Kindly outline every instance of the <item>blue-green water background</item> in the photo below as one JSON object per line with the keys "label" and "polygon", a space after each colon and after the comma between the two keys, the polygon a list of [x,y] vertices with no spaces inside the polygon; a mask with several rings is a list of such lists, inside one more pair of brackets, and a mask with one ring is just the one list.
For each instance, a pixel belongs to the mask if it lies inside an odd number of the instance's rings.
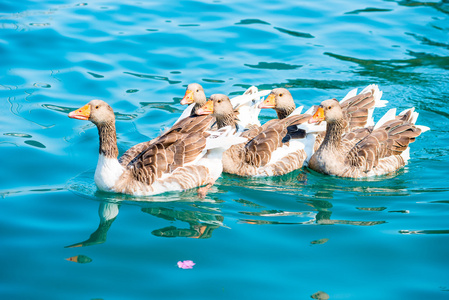
{"label": "blue-green water background", "polygon": [[[445,1],[233,1],[93,1],[89,2],[8,0],[0,2],[0,299],[306,299],[321,290],[332,299],[449,299],[449,203],[448,156],[449,38],[449,3]],[[191,190],[140,200],[95,192],[92,178],[98,154],[98,131],[89,123],[67,118],[67,113],[94,98],[106,100],[116,110],[119,151],[155,136],[176,120],[183,108],[179,103],[188,83],[200,82],[208,93],[240,94],[252,84],[262,89],[285,87],[291,91],[297,105],[308,107],[330,97],[342,98],[349,90],[376,82],[390,105],[375,112],[376,119],[391,106],[400,110],[414,106],[420,113],[418,123],[432,128],[411,145],[411,164],[392,175],[370,180],[351,180],[327,177],[304,169],[276,179],[245,179],[223,175],[203,202]],[[196,264],[192,270],[181,270],[176,265],[179,260],[193,260]],[[262,111],[263,122],[276,116],[273,111]],[[106,217],[107,209],[119,211]],[[78,263],[65,259],[78,256]]]}

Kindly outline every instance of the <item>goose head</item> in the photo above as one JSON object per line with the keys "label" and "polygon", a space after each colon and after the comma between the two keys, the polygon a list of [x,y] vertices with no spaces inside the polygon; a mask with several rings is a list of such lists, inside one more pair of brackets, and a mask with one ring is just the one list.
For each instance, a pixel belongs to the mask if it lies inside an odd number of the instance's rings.
{"label": "goose head", "polygon": [[309,123],[317,123],[322,121],[326,121],[328,123],[334,123],[339,122],[345,118],[344,114],[339,103],[336,99],[329,99],[321,102],[313,116],[309,119]]}
{"label": "goose head", "polygon": [[223,94],[212,94],[209,99],[197,112],[197,113],[201,115],[212,114],[217,117],[227,115],[232,113],[233,111],[233,107],[228,96],[227,96]]}
{"label": "goose head", "polygon": [[236,120],[235,117],[235,113],[232,105],[230,100],[227,95],[221,94],[213,94],[205,104],[201,108],[197,110],[197,115],[203,115],[212,114],[216,118],[219,128],[230,125],[235,125]]}
{"label": "goose head", "polygon": [[287,89],[283,88],[277,88],[272,90],[265,100],[259,105],[259,108],[273,108],[277,112],[279,119],[284,118],[290,114],[296,107],[293,99],[291,93]]}
{"label": "goose head", "polygon": [[92,100],[82,107],[69,113],[68,117],[75,119],[84,120],[88,120],[95,124],[95,125],[100,126],[104,124],[109,124],[115,122],[115,116],[112,108],[105,102],[101,100]]}
{"label": "goose head", "polygon": [[184,96],[181,101],[181,105],[186,105],[194,103],[201,106],[205,104],[207,100],[205,94],[203,87],[200,84],[194,83],[188,85]]}

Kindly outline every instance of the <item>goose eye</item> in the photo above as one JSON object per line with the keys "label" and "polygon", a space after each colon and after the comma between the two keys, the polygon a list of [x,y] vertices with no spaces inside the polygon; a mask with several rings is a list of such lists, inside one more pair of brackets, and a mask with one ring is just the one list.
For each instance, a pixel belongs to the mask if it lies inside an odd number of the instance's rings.
{"label": "goose eye", "polygon": [[330,106],[328,107],[329,111],[332,107]]}
{"label": "goose eye", "polygon": [[284,95],[282,93],[278,95],[281,97]]}
{"label": "goose eye", "polygon": [[219,103],[221,103],[221,100],[216,101]]}
{"label": "goose eye", "polygon": [[198,88],[196,91],[197,92],[199,92]]}
{"label": "goose eye", "polygon": [[94,108],[98,109],[100,107],[98,105]]}

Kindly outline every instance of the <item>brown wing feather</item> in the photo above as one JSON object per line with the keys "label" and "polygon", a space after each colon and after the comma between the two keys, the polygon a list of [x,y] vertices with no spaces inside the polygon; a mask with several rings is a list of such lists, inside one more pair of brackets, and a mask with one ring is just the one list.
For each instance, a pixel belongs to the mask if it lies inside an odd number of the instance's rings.
{"label": "brown wing feather", "polygon": [[170,146],[167,150],[173,153],[173,162],[169,164],[169,172],[173,171],[177,168],[184,165],[194,161],[201,152],[202,152],[206,145],[206,141],[205,134],[201,132],[195,132],[193,133],[189,133],[178,142]]}
{"label": "brown wing feather", "polygon": [[202,115],[200,116],[194,115],[181,120],[175,124],[172,128],[160,136],[153,139],[149,141],[140,143],[134,146],[129,149],[120,157],[119,161],[121,165],[126,166],[134,159],[143,152],[150,147],[151,147],[153,143],[158,142],[168,143],[171,141],[165,139],[169,138],[173,143],[178,137],[177,135],[173,135],[174,132],[183,133],[199,132],[203,132],[211,127],[215,119],[210,115]]}
{"label": "brown wing feather", "polygon": [[371,133],[361,140],[349,151],[348,158],[348,162],[354,166],[363,167],[367,173],[378,165],[380,159],[395,155],[399,155],[414,141],[416,137],[420,135],[421,130],[415,126],[410,121],[410,115],[404,115],[402,116],[398,116],[393,120],[387,122],[382,126]]}
{"label": "brown wing feather", "polygon": [[349,129],[361,127],[365,126],[368,119],[368,109],[372,108],[375,104],[374,93],[374,88],[364,93],[357,95],[349,99],[341,104],[342,109],[345,113],[346,117],[349,121]]}
{"label": "brown wing feather", "polygon": [[310,119],[311,115],[307,115],[295,115],[281,120],[277,119],[271,120],[266,123],[262,126],[260,128],[257,135],[247,143],[244,149],[245,153],[245,162],[256,167],[260,167],[266,165],[270,160],[273,152],[284,143],[287,143],[291,138],[299,136],[303,138],[305,133],[299,131],[295,131],[296,127],[293,126],[301,124]]}
{"label": "brown wing feather", "polygon": [[176,123],[167,133],[167,134],[172,132],[175,131],[183,133],[196,132],[202,132],[205,130],[209,129],[212,125],[214,121],[215,118],[211,115],[194,115],[183,119]]}
{"label": "brown wing feather", "polygon": [[134,158],[127,166],[136,180],[150,185],[158,178],[159,178],[165,173],[172,172],[179,167],[194,160],[201,152],[205,148],[206,142],[206,134],[202,132],[185,133],[173,132],[161,137],[146,149]]}

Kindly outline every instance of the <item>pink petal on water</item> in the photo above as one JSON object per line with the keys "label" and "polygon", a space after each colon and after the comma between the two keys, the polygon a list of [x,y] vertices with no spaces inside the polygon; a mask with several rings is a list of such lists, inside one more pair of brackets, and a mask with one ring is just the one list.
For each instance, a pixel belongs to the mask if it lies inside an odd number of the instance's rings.
{"label": "pink petal on water", "polygon": [[195,264],[193,261],[189,260],[184,260],[186,261],[178,261],[177,265],[178,265],[179,268],[186,269],[192,269]]}

